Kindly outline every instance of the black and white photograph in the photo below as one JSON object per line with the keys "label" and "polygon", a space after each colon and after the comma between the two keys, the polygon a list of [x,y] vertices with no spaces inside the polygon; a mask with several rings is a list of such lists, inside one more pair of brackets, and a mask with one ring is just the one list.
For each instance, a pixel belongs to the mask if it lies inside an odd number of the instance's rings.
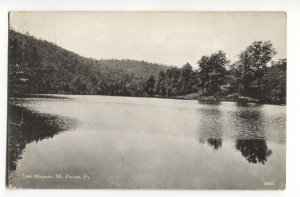
{"label": "black and white photograph", "polygon": [[8,77],[6,168],[6,188],[59,189],[159,189],[198,190],[284,190],[286,186],[286,147],[287,33],[287,13],[282,11],[79,11],[11,11],[8,17]]}

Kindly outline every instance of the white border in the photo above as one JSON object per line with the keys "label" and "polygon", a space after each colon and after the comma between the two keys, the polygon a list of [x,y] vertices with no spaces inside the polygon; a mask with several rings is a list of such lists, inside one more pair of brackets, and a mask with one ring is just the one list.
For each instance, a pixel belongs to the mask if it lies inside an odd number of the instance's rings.
{"label": "white border", "polygon": [[[253,0],[249,1],[233,0],[134,0],[47,0],[0,0],[0,33],[1,37],[0,46],[0,63],[1,67],[0,76],[1,81],[0,86],[1,93],[0,100],[1,108],[0,117],[0,196],[21,196],[43,195],[44,197],[73,195],[78,196],[86,195],[93,196],[105,195],[110,196],[150,196],[154,195],[163,196],[167,195],[182,196],[197,196],[201,195],[210,196],[220,196],[224,197],[229,196],[251,196],[255,195],[267,197],[286,196],[294,196],[293,194],[300,193],[298,187],[300,171],[300,153],[299,149],[300,129],[299,106],[298,104],[300,92],[300,64],[299,60],[300,56],[300,21],[300,3],[295,0]],[[129,11],[133,10],[174,11],[286,11],[288,15],[288,91],[287,118],[287,187],[285,191],[212,191],[190,190],[185,191],[171,190],[153,190],[149,191],[145,190],[7,190],[4,183],[5,171],[6,124],[7,70],[7,25],[8,11],[21,11],[19,10],[35,11],[85,11],[89,10],[94,11],[111,10],[116,11],[123,10]]]}

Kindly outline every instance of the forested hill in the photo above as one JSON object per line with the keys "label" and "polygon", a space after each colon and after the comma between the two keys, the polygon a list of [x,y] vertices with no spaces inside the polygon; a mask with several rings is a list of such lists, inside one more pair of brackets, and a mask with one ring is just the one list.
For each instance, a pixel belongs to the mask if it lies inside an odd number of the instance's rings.
{"label": "forested hill", "polygon": [[[109,59],[111,60],[98,60],[90,58],[86,58],[60,47],[53,43],[43,40],[37,39],[32,36],[22,34],[13,30],[9,30],[9,55],[8,60],[10,70],[10,74],[24,75],[23,82],[28,81],[27,88],[19,91],[30,93],[59,93],[82,94],[97,94],[120,95],[133,95],[140,94],[142,83],[152,75],[157,76],[159,72],[167,70],[170,67],[163,65],[150,63],[143,61]],[[13,79],[17,75],[11,75],[12,86],[18,86]],[[11,87],[11,88],[17,90],[19,87]]]}
{"label": "forested hill", "polygon": [[112,68],[123,69],[140,77],[145,78],[149,78],[151,75],[156,76],[158,75],[160,71],[166,71],[170,66],[154,63],[150,63],[145,61],[141,61],[125,59],[120,60],[116,59],[104,59],[96,61],[101,65],[104,65],[110,68]]}
{"label": "forested hill", "polygon": [[[204,100],[212,96],[212,100],[224,100],[281,104],[286,103],[286,73],[287,59],[271,61],[276,52],[271,41],[254,41],[238,55],[239,60],[231,64],[224,51],[220,50],[210,55],[199,56],[198,67],[195,71],[188,62],[180,68],[148,63],[143,61],[125,60],[97,60],[90,58],[86,58],[62,48],[50,42],[39,40],[29,35],[24,35],[13,30],[9,30],[9,52],[8,56],[9,76],[9,96],[22,96],[35,93],[42,94],[89,94],[131,96],[153,96],[175,98],[191,95],[195,98]],[[271,62],[270,68],[266,65]]]}

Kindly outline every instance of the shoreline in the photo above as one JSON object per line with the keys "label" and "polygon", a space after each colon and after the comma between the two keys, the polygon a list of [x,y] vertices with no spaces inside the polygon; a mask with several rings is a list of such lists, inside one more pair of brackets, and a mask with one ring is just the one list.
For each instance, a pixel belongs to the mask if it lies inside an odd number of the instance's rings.
{"label": "shoreline", "polygon": [[68,99],[65,97],[59,95],[64,95],[66,96],[70,95],[87,96],[106,96],[125,97],[146,98],[159,98],[164,99],[185,100],[196,100],[200,102],[214,104],[212,103],[225,102],[234,102],[242,104],[264,104],[286,106],[286,103],[276,103],[260,101],[260,100],[242,96],[237,97],[223,96],[215,97],[217,96],[198,96],[198,95],[194,93],[186,95],[176,96],[167,96],[159,95],[145,96],[147,95],[141,96],[135,96],[115,95],[108,95],[88,94],[57,94],[53,93],[55,94],[33,94],[21,95],[13,97],[8,97],[8,99],[15,98],[51,98]]}

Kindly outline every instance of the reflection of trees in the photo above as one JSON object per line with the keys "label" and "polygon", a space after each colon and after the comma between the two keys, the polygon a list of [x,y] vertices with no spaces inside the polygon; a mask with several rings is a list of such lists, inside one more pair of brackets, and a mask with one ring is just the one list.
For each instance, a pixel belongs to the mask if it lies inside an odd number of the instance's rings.
{"label": "reflection of trees", "polygon": [[16,169],[18,160],[22,158],[21,156],[24,149],[25,149],[26,145],[34,141],[38,142],[39,141],[48,138],[52,138],[56,134],[62,131],[69,129],[74,126],[74,120],[56,116],[45,114],[38,114],[15,105],[9,105],[8,143],[8,149],[7,160],[8,164],[7,166],[8,174],[7,181],[11,181],[9,180]]}
{"label": "reflection of trees", "polygon": [[261,139],[265,137],[264,131],[263,128],[263,120],[261,116],[261,112],[259,110],[255,110],[252,108],[242,108],[236,112],[235,121],[235,125],[237,132],[237,138],[240,139]]}
{"label": "reflection of trees", "polygon": [[264,164],[267,162],[267,158],[273,153],[268,147],[265,140],[265,136],[263,128],[263,124],[260,111],[252,108],[245,108],[237,111],[236,116],[236,124],[235,124],[237,131],[236,142],[235,146],[237,150],[241,152],[243,157],[250,163],[260,163]]}
{"label": "reflection of trees", "polygon": [[207,140],[207,144],[211,146],[214,150],[216,150],[222,147],[222,139],[216,139],[210,138],[208,139]]}
{"label": "reflection of trees", "polygon": [[268,148],[265,140],[263,139],[257,139],[249,140],[251,139],[247,139],[245,140],[236,140],[236,149],[240,151],[245,158],[246,158],[249,163],[260,163],[265,164],[266,160],[267,162],[267,157],[271,155],[272,153],[272,151]]}
{"label": "reflection of trees", "polygon": [[221,117],[221,112],[212,105],[209,109],[202,109],[200,113],[201,114],[199,128],[200,132],[199,141],[201,143],[206,143],[210,146],[215,150],[216,150],[222,147],[222,139],[223,135]]}

